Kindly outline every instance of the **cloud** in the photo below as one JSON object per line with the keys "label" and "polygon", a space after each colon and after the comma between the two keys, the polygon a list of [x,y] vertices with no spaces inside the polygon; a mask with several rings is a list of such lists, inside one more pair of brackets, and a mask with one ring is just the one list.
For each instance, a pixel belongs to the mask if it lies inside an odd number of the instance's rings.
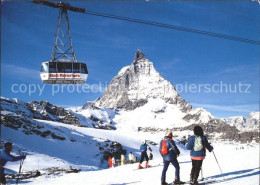
{"label": "cloud", "polygon": [[233,66],[229,68],[226,68],[222,70],[217,72],[215,75],[219,76],[224,75],[236,74],[240,74],[245,75],[243,74],[248,74],[252,73],[252,71],[258,72],[258,69],[259,65],[257,64],[249,64],[247,65]]}
{"label": "cloud", "polygon": [[170,61],[165,61],[161,63],[158,67],[158,69],[165,70],[169,70],[176,69],[177,67],[177,65],[175,64],[181,63],[182,60],[179,58],[174,58]]}
{"label": "cloud", "polygon": [[1,68],[1,73],[4,75],[11,75],[18,78],[28,78],[39,79],[40,77],[40,71],[19,66],[10,64],[2,64]]}
{"label": "cloud", "polygon": [[259,105],[255,104],[241,105],[236,105],[232,106],[228,105],[218,105],[210,104],[206,104],[190,103],[195,107],[199,107],[211,109],[216,110],[226,111],[233,112],[247,113],[255,111],[259,111]]}

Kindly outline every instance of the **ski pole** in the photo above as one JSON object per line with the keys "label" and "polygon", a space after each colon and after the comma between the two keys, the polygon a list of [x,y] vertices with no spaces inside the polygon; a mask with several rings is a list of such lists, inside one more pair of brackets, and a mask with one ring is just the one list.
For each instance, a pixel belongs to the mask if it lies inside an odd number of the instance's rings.
{"label": "ski pole", "polygon": [[18,176],[16,182],[17,185],[18,185],[18,181],[21,171],[24,160],[23,158],[20,162],[20,164]]}
{"label": "ski pole", "polygon": [[215,154],[213,150],[213,154],[217,163],[220,170],[223,178],[224,180],[225,181],[226,181],[225,176],[224,178],[223,172],[220,166]]}
{"label": "ski pole", "polygon": [[201,180],[203,181],[204,180],[202,167],[201,165]]}

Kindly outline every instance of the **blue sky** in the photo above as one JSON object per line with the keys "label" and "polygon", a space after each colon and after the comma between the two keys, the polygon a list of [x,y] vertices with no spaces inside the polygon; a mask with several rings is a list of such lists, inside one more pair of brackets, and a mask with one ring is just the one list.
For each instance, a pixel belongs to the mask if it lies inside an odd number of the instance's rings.
{"label": "blue sky", "polygon": [[[78,60],[87,63],[89,72],[87,83],[96,91],[100,90],[93,84],[101,84],[103,89],[118,72],[123,67],[132,63],[136,49],[141,49],[148,59],[153,62],[156,69],[161,75],[175,85],[181,96],[187,101],[192,103],[194,107],[204,107],[217,117],[224,117],[240,115],[247,116],[250,111],[259,111],[259,70],[260,50],[259,45],[255,45],[205,36],[174,30],[116,20],[77,13],[69,12],[69,16],[73,45]],[[24,101],[41,100],[46,100],[54,104],[65,106],[82,106],[84,102],[93,100],[102,96],[103,92],[79,92],[69,93],[74,89],[60,86],[43,85],[40,80],[39,71],[42,62],[50,60],[53,42],[57,24],[58,10],[53,8],[26,2],[3,2],[1,9],[1,96],[20,99]],[[72,1],[70,5],[86,8],[87,10],[152,21],[235,36],[260,41],[260,5],[255,2],[236,1],[206,2],[192,1],[152,2],[128,1],[92,2]],[[226,92],[225,85],[233,91]],[[188,89],[195,85],[191,90],[185,91],[185,84]],[[212,89],[209,93],[206,88]],[[223,88],[220,93],[221,83]],[[53,91],[59,88],[59,92]],[[80,91],[83,86],[79,86]],[[28,92],[30,87],[32,92]]]}

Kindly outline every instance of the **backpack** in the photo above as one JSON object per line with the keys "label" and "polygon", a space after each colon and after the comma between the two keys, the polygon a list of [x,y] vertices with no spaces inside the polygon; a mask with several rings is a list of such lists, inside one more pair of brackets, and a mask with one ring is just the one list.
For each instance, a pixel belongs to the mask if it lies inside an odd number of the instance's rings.
{"label": "backpack", "polygon": [[161,154],[164,155],[168,154],[168,149],[166,145],[166,140],[164,140],[162,141],[161,150]]}
{"label": "backpack", "polygon": [[202,140],[203,139],[199,136],[195,136],[194,149],[194,151],[202,151],[204,148]]}

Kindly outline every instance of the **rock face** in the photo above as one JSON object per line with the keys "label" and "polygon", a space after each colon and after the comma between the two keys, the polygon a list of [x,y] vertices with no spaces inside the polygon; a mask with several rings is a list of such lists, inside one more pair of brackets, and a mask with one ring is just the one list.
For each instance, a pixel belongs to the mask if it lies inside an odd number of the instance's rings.
{"label": "rock face", "polygon": [[220,119],[226,123],[231,126],[235,126],[238,130],[242,130],[244,129],[246,120],[245,120],[243,116],[236,116],[235,117],[221,118],[223,119]]}
{"label": "rock face", "polygon": [[1,110],[3,115],[17,115],[30,118],[37,119],[47,120],[61,122],[66,124],[70,124],[79,126],[80,124],[79,119],[74,115],[68,111],[61,107],[56,106],[46,101],[37,102],[37,101],[28,102],[19,101],[16,99],[10,99],[2,98],[1,96]]}
{"label": "rock face", "polygon": [[135,55],[134,60],[130,66],[127,66],[121,69],[117,75],[112,80],[106,90],[103,97],[100,100],[96,101],[96,106],[100,107],[115,108],[121,108],[127,110],[132,110],[138,107],[142,106],[147,103],[149,99],[153,99],[158,98],[163,99],[167,103],[175,104],[179,105],[182,111],[187,111],[191,109],[191,105],[181,98],[171,83],[163,78],[155,69],[152,62],[151,63],[139,49]]}
{"label": "rock face", "polygon": [[232,126],[234,126],[239,130],[243,132],[250,131],[258,131],[259,129],[259,112],[252,112],[245,118],[241,116],[230,117],[221,119],[223,121],[228,124]]}
{"label": "rock face", "polygon": [[246,129],[244,130],[251,131],[249,130],[254,130],[259,131],[259,126],[260,112],[252,112],[247,116],[246,121]]}
{"label": "rock face", "polygon": [[66,138],[65,134],[57,128],[55,131],[48,129],[50,128],[34,119],[48,120],[62,122],[62,123],[78,125],[79,123],[77,118],[73,115],[64,109],[53,105],[45,101],[41,102],[36,102],[36,101],[28,103],[20,101],[16,99],[7,99],[1,97],[1,119],[3,126],[10,128],[14,130],[18,130],[22,131],[25,135],[38,135],[45,138],[50,138],[60,140],[65,140]]}

